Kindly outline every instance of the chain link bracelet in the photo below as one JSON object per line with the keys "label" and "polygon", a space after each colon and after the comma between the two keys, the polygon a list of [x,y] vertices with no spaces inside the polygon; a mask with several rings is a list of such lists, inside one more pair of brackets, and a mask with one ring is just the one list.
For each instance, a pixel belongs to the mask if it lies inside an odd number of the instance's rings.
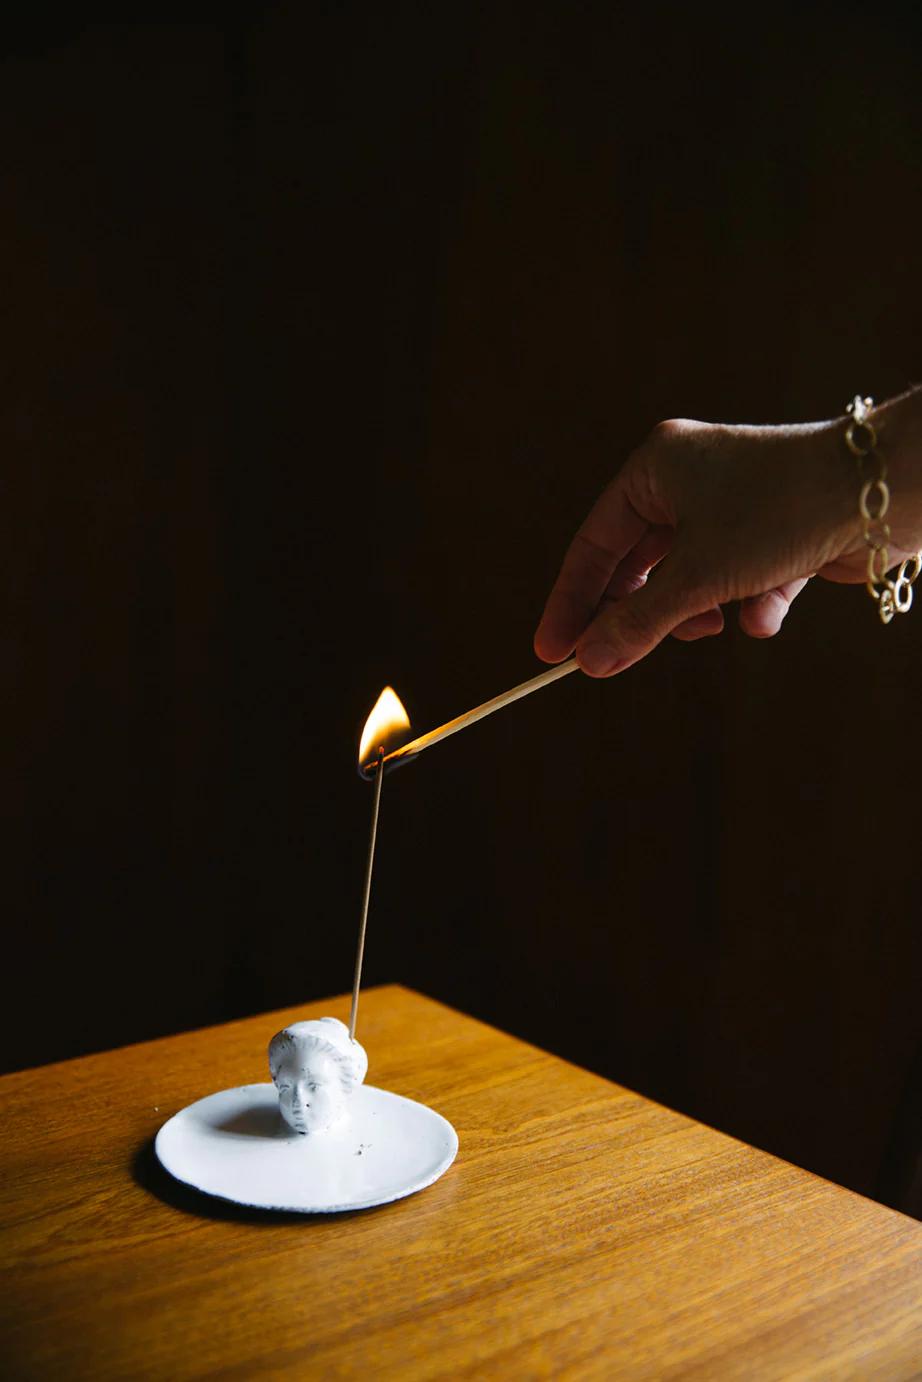
{"label": "chain link bracelet", "polygon": [[891,536],[890,525],[885,521],[890,502],[886,463],[878,448],[876,430],[870,419],[874,399],[856,395],[846,410],[851,417],[846,429],[846,442],[853,455],[857,458],[862,485],[859,498],[859,510],[863,526],[863,536],[868,552],[866,589],[877,603],[880,620],[887,625],[896,613],[907,613],[912,604],[914,583],[922,570],[922,550],[902,562],[895,579],[890,579],[887,574],[891,565],[889,547]]}

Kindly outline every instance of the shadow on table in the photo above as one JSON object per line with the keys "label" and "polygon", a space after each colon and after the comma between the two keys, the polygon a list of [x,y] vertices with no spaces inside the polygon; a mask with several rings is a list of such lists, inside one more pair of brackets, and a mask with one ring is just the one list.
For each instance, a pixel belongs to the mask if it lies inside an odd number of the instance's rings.
{"label": "shadow on table", "polygon": [[271,1226],[299,1224],[306,1227],[317,1224],[329,1223],[331,1219],[342,1220],[373,1215],[393,1208],[387,1204],[370,1208],[330,1214],[315,1214],[270,1210],[240,1205],[205,1194],[177,1180],[162,1167],[154,1152],[154,1140],[150,1139],[141,1146],[134,1157],[131,1168],[132,1177],[137,1185],[171,1207],[184,1213],[211,1220]]}

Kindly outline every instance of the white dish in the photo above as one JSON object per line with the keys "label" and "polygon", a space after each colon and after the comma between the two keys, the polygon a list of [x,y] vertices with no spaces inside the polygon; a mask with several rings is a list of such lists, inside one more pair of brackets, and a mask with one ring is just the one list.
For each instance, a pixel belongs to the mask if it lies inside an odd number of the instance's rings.
{"label": "white dish", "polygon": [[358,1086],[350,1098],[348,1119],[325,1133],[303,1135],[292,1131],[280,1117],[278,1091],[271,1083],[242,1086],[212,1094],[185,1108],[163,1125],[155,1140],[156,1156],[173,1177],[207,1194],[252,1207],[307,1213],[332,1213],[366,1208],[394,1201],[431,1185],[450,1167],[458,1151],[458,1137],[450,1122],[423,1104],[371,1086]]}

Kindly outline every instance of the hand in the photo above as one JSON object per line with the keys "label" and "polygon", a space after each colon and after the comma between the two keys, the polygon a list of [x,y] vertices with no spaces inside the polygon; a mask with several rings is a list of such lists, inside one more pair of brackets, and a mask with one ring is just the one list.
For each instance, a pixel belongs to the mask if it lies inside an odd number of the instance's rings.
{"label": "hand", "polygon": [[[858,512],[859,473],[844,441],[844,419],[829,422],[783,427],[731,426],[679,420],[661,423],[627,461],[595,505],[570,546],[535,636],[535,651],[544,661],[560,662],[575,650],[580,667],[591,676],[607,676],[624,669],[650,652],[668,634],[687,640],[719,633],[724,626],[723,603],[739,599],[741,629],[754,638],[776,634],[794,598],[814,573],[835,581],[865,581],[867,557]],[[919,512],[898,519],[891,507],[891,562],[896,563],[919,545]]]}

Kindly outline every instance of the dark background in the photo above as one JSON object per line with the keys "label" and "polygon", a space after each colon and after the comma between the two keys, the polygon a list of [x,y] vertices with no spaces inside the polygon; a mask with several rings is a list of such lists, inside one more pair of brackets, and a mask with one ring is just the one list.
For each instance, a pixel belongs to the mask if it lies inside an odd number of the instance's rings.
{"label": "dark background", "polygon": [[[532,4],[149,6],[124,17],[78,7],[66,29],[36,17],[3,34],[3,550],[8,592],[2,636],[7,927],[4,1065],[11,1069],[344,991],[349,986],[372,793],[354,772],[358,730],[383,684],[395,685],[420,732],[534,673],[531,634],[568,537],[625,453],[663,416],[770,422],[834,416],[857,389],[886,397],[918,377],[922,104],[920,23],[885,7],[735,8]],[[738,636],[668,646],[609,684],[573,677],[447,743],[386,782],[366,980],[405,982],[851,1187],[911,1207],[922,1070],[919,819],[922,612],[882,628],[864,591],[813,584],[773,643]]]}

